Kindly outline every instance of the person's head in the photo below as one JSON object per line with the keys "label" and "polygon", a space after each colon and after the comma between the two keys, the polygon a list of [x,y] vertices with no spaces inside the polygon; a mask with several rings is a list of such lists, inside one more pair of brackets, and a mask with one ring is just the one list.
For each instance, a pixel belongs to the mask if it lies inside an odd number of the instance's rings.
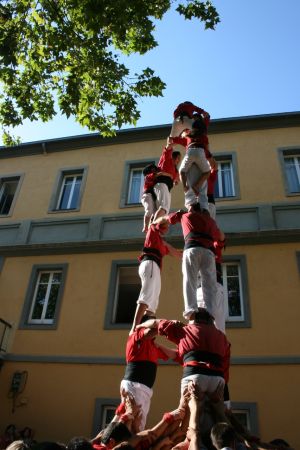
{"label": "person's head", "polygon": [[149,164],[143,169],[143,174],[144,176],[148,175],[152,173],[156,173],[158,170],[157,166],[153,163]]}
{"label": "person's head", "polygon": [[199,118],[193,122],[192,127],[189,133],[189,135],[192,139],[193,138],[199,137],[207,133],[207,128],[205,123],[202,117],[200,115],[200,118]]}
{"label": "person's head", "polygon": [[201,213],[201,208],[199,203],[195,203],[193,204],[188,206],[188,212],[196,212]]}
{"label": "person's head", "polygon": [[188,101],[186,101],[184,102],[179,104],[176,108],[174,112],[174,118],[181,117],[185,115],[189,117],[190,117],[190,115],[188,111],[186,111],[190,109],[190,106],[194,106],[192,105],[194,104]]}
{"label": "person's head", "polygon": [[91,442],[86,438],[81,436],[79,437],[73,437],[69,442],[67,445],[67,450],[92,450],[93,448]]}
{"label": "person's head", "polygon": [[32,439],[34,435],[34,431],[30,427],[26,427],[20,431],[20,436],[24,439]]}
{"label": "person's head", "polygon": [[168,232],[169,228],[169,224],[168,222],[164,222],[160,224],[159,225],[159,230],[160,234],[166,234]]}
{"label": "person's head", "polygon": [[17,430],[15,425],[13,424],[9,424],[5,429],[5,434],[14,438],[17,434]]}
{"label": "person's head", "polygon": [[200,307],[199,306],[198,311],[195,312],[193,316],[193,319],[195,323],[203,323],[212,324],[214,320],[214,317],[204,308]]}
{"label": "person's head", "polygon": [[178,151],[173,151],[172,154],[172,158],[174,162],[174,164],[176,167],[179,163],[181,159],[181,153]]}
{"label": "person's head", "polygon": [[131,433],[128,429],[126,425],[121,422],[110,422],[104,430],[101,438],[101,442],[109,448],[112,448],[117,444],[123,441],[127,440],[131,437]]}
{"label": "person's head", "polygon": [[218,450],[222,449],[224,447],[229,447],[234,448],[235,446],[236,439],[236,435],[235,431],[233,427],[227,423],[223,422],[219,422],[212,427],[211,432],[211,439],[213,444],[216,448]]}

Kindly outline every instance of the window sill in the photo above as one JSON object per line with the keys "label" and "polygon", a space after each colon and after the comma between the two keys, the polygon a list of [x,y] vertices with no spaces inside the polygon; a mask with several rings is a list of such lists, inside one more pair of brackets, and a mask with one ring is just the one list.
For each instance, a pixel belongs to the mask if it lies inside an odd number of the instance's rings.
{"label": "window sill", "polygon": [[48,214],[66,213],[79,212],[80,210],[79,208],[76,208],[72,209],[62,209],[48,210]]}

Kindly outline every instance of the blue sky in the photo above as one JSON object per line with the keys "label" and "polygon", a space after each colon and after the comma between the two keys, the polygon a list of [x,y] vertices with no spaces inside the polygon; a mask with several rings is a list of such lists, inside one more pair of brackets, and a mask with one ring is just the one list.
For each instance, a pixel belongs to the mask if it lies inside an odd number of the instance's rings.
{"label": "blue sky", "polygon": [[[174,11],[169,11],[157,25],[155,36],[160,46],[143,56],[133,55],[125,61],[132,69],[138,71],[149,66],[167,83],[163,98],[144,98],[138,103],[142,114],[137,126],[149,126],[170,123],[172,119],[172,112],[178,103],[188,100],[210,112],[212,118],[220,118],[295,111],[299,111],[300,71],[299,44],[300,40],[300,0],[214,0],[214,4],[222,18],[215,31],[205,30],[203,24],[196,21],[186,21]],[[15,130],[15,134],[21,137],[22,142],[26,142],[81,134],[90,132],[77,124],[58,115],[55,120],[44,124],[38,122],[27,123]]]}

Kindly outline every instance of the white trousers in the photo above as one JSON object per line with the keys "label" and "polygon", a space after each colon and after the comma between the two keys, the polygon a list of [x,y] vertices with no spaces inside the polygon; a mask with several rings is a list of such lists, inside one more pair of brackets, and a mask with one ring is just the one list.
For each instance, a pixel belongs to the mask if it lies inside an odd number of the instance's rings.
{"label": "white trousers", "polygon": [[216,327],[225,334],[225,324],[228,317],[228,307],[227,302],[225,302],[224,292],[224,288],[222,284],[217,283],[217,291],[215,299],[217,301],[211,305],[206,305],[204,300],[202,286],[198,286],[197,291],[197,303],[199,307],[206,308],[209,312],[214,318],[215,320],[214,322]]}
{"label": "white trousers", "polygon": [[202,392],[213,393],[217,388],[220,384],[224,386],[225,382],[223,378],[218,376],[211,376],[200,374],[194,374],[196,375],[191,375],[183,378],[181,381],[181,394],[190,381],[194,381],[198,386],[201,390]]}
{"label": "white trousers", "polygon": [[182,161],[179,171],[181,173],[186,173],[187,180],[187,184],[189,188],[187,192],[185,192],[185,207],[189,208],[188,207],[193,204],[199,202],[201,207],[202,208],[208,210],[207,187],[207,180],[202,184],[196,193],[193,191],[192,186],[198,181],[202,174],[210,171],[210,166],[205,156],[204,149],[199,147],[194,147],[189,148],[185,156]]}
{"label": "white trousers", "polygon": [[157,183],[154,187],[154,191],[156,195],[157,199],[156,200],[156,209],[163,208],[166,212],[166,214],[168,214],[170,210],[171,200],[171,194],[166,184],[164,183]]}
{"label": "white trousers", "polygon": [[148,193],[143,193],[142,197],[141,198],[141,202],[144,208],[145,212],[145,216],[150,217],[154,214],[156,210],[155,203],[153,199],[152,194]]}
{"label": "white trousers", "polygon": [[172,137],[176,137],[180,136],[181,132],[185,130],[185,129],[189,129],[190,130],[194,121],[194,119],[192,119],[187,116],[183,116],[183,118],[181,121],[180,117],[174,119],[171,130],[170,136]]}
{"label": "white trousers", "polygon": [[[146,421],[150,406],[151,398],[153,394],[153,390],[147,386],[143,384],[126,380],[121,380],[120,391],[122,394],[122,389],[129,393],[134,399],[137,405],[141,407],[140,412],[141,410],[141,418],[139,430],[136,432],[143,431],[145,428]],[[121,393],[121,401],[125,401],[124,400]]]}
{"label": "white trousers", "polygon": [[208,308],[212,309],[212,305],[216,304],[217,286],[215,260],[215,255],[211,250],[201,247],[195,247],[185,250],[184,249],[182,262],[183,284],[184,310],[183,315],[187,320],[196,311],[198,310],[197,297],[198,275],[199,271],[201,276],[204,301]]}
{"label": "white trousers", "polygon": [[142,286],[137,303],[147,304],[147,309],[155,314],[158,306],[159,301],[159,297],[161,289],[161,276],[160,269],[157,263],[151,260],[146,260],[141,262],[139,266],[139,274],[141,281]]}

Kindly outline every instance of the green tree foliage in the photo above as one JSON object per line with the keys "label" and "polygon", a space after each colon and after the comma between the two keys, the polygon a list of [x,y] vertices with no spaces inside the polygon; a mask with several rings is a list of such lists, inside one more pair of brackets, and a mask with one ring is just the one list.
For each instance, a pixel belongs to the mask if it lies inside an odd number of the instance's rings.
{"label": "green tree foliage", "polygon": [[135,124],[140,116],[137,106],[137,97],[152,96],[161,96],[165,85],[152,69],[146,68],[140,73],[131,74],[128,68],[120,61],[122,53],[129,55],[133,53],[144,54],[158,45],[153,36],[156,20],[161,20],[166,12],[174,6],[179,13],[189,20],[195,18],[203,22],[206,28],[214,29],[219,20],[218,13],[210,1],[186,0],[178,4],[175,0],[7,0],[0,0],[0,75],[1,85],[0,108],[0,120],[3,130],[3,137],[7,145],[15,143],[7,129],[22,124],[23,119],[48,121],[56,115],[55,102],[57,102],[61,113],[68,117],[73,115],[76,121],[92,130],[99,130],[103,136],[113,135],[115,129],[125,124]]}

